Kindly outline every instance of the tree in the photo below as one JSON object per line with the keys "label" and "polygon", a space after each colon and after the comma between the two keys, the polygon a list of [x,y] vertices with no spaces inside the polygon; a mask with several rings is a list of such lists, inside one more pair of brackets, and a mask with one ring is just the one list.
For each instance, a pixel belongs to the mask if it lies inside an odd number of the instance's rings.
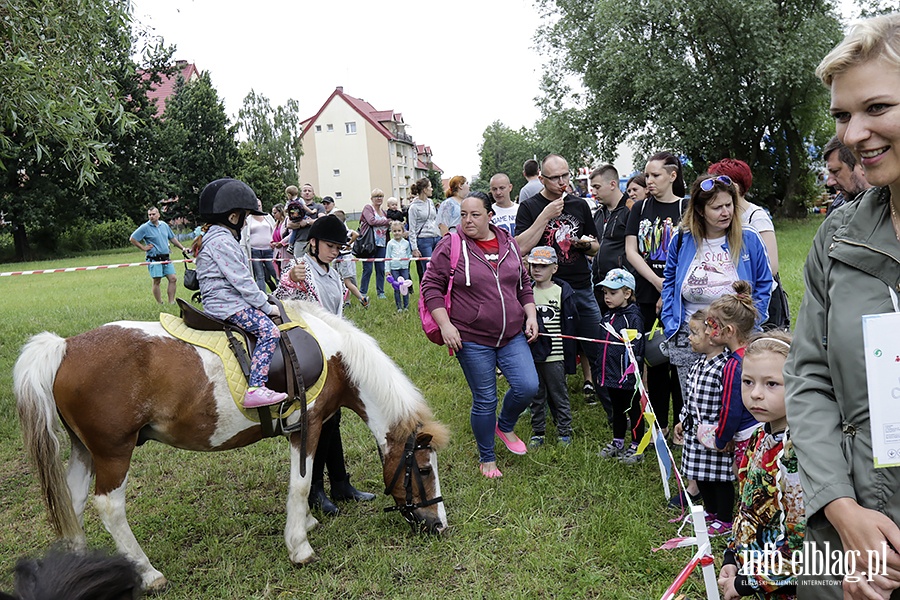
{"label": "tree", "polygon": [[273,109],[268,98],[251,91],[244,99],[244,105],[239,112],[237,127],[247,138],[240,143],[241,158],[244,163],[239,172],[239,178],[249,184],[264,202],[272,202],[281,197],[286,186],[298,184],[297,165],[301,155],[299,103],[290,98],[285,105]]}
{"label": "tree", "polygon": [[231,125],[208,73],[204,72],[196,82],[185,82],[181,76],[176,84],[175,93],[166,104],[162,135],[164,144],[172,149],[173,165],[177,165],[177,171],[173,173],[173,190],[178,199],[167,211],[170,218],[185,218],[192,223],[196,221],[200,192],[207,183],[223,177],[235,177],[239,164],[238,146],[235,140],[235,127]]}
{"label": "tree", "polygon": [[[110,162],[111,152],[104,132],[114,131],[122,136],[134,126],[135,117],[126,111],[114,73],[118,63],[110,60],[111,52],[128,44],[130,15],[127,2],[116,0],[49,0],[39,3],[23,0],[9,0],[0,5],[0,96],[0,172],[3,176],[0,191],[0,208],[12,222],[17,258],[22,260],[30,253],[27,233],[28,227],[53,216],[54,190],[80,186],[94,181],[102,166]],[[53,181],[45,176],[48,169],[56,172]]]}
{"label": "tree", "polygon": [[[597,149],[605,155],[614,155],[617,144],[630,136],[639,151],[648,154],[666,148],[686,156],[697,170],[727,155],[748,161],[758,178],[757,196],[783,198],[788,214],[805,214],[803,195],[812,185],[808,147],[819,135],[820,115],[826,111],[826,92],[813,75],[816,64],[841,37],[841,28],[831,0],[639,0],[624,3],[613,0],[539,0],[539,4],[556,20],[538,34],[543,51],[550,56],[543,81],[546,113],[555,114],[562,108],[573,109],[580,115],[580,128],[597,138]],[[571,74],[579,77],[585,93],[574,94],[561,75]]]}
{"label": "tree", "polygon": [[487,185],[494,174],[503,173],[508,175],[514,190],[519,190],[525,183],[522,167],[523,163],[533,155],[532,133],[524,128],[513,130],[497,120],[485,129],[480,147],[480,169],[477,179]]}
{"label": "tree", "polygon": [[432,182],[432,200],[435,202],[445,199],[444,191],[441,173],[433,169],[429,169],[426,176]]}

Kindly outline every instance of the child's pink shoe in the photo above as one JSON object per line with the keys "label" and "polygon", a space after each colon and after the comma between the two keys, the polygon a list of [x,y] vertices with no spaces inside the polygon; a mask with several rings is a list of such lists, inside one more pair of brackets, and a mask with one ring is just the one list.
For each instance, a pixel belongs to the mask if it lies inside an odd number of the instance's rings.
{"label": "child's pink shoe", "polygon": [[263,386],[253,387],[248,389],[245,395],[243,406],[245,409],[262,407],[278,404],[287,398],[287,394],[275,391]]}

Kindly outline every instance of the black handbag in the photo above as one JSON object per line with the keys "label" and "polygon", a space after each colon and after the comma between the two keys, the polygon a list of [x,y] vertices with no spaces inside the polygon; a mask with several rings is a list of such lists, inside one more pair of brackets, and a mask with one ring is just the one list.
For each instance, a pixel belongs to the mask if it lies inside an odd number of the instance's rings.
{"label": "black handbag", "polygon": [[185,273],[183,279],[183,284],[186,289],[193,291],[197,291],[200,289],[198,276],[196,270],[190,267],[189,263],[185,262]]}
{"label": "black handbag", "polygon": [[352,254],[359,258],[368,258],[374,256],[376,247],[375,242],[375,233],[374,228],[370,226],[367,229],[365,233],[359,236],[353,244],[352,249]]}
{"label": "black handbag", "polygon": [[761,325],[764,330],[779,329],[790,331],[790,311],[787,294],[778,274],[773,276],[773,287],[768,308],[768,320]]}

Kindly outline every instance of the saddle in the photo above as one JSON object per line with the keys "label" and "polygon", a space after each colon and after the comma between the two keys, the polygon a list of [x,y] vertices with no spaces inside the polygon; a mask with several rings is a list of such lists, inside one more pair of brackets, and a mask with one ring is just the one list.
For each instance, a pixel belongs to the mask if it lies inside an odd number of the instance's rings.
{"label": "saddle", "polygon": [[[296,424],[288,426],[283,417],[276,419],[274,425],[269,406],[259,408],[260,423],[265,437],[272,437],[289,433],[301,429],[305,439],[306,429],[307,382],[319,382],[325,368],[325,363],[321,348],[316,338],[299,323],[291,320],[280,300],[270,296],[270,302],[277,306],[280,313],[280,352],[273,353],[268,375],[267,388],[287,393],[288,397],[284,404],[299,403],[301,410],[301,418]],[[224,332],[237,359],[245,378],[249,379],[250,367],[250,358],[256,346],[256,337],[238,326],[211,316],[179,298],[177,302],[185,325],[193,329],[204,331],[220,331]],[[245,342],[242,346],[238,336]],[[279,409],[279,415],[286,414]]]}

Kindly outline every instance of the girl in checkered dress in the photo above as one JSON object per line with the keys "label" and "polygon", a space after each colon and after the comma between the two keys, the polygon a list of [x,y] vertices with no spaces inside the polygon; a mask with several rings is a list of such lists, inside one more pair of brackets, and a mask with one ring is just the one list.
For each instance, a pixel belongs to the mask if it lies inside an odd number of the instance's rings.
{"label": "girl in checkered dress", "polygon": [[723,373],[729,354],[723,344],[712,339],[706,325],[707,313],[702,309],[693,314],[689,322],[689,339],[692,349],[702,355],[690,368],[688,376],[688,393],[680,417],[680,422],[675,429],[676,441],[683,440],[682,475],[684,479],[696,480],[707,511],[713,519],[709,534],[716,535],[730,530],[734,506],[734,489],[733,454],[705,447],[698,438],[698,425],[716,425],[720,409],[723,389]]}

